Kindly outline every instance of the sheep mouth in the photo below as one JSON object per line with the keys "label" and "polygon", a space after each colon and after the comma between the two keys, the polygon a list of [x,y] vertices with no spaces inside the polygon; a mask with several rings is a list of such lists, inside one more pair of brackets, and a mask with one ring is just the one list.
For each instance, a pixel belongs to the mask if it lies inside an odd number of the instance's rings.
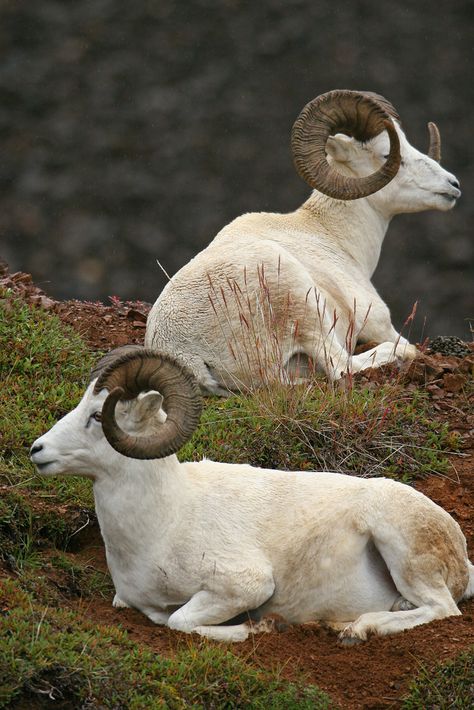
{"label": "sheep mouth", "polygon": [[445,192],[441,192],[435,193],[450,202],[455,202],[460,197],[461,193],[460,191],[455,192],[457,193]]}
{"label": "sheep mouth", "polygon": [[55,461],[47,461],[49,462],[39,463],[35,463],[35,465],[39,473],[40,473],[44,472],[47,467],[55,463]]}

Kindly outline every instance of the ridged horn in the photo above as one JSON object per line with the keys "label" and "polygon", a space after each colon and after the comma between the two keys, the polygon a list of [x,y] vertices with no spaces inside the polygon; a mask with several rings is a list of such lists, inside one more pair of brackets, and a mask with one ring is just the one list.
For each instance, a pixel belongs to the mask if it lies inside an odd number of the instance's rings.
{"label": "ridged horn", "polygon": [[437,126],[434,122],[430,122],[426,125],[428,125],[429,136],[430,140],[429,145],[428,156],[434,160],[439,163],[441,162],[441,139],[439,130]]}
{"label": "ridged horn", "polygon": [[137,352],[143,350],[143,346],[135,344],[129,344],[115,348],[100,358],[91,371],[89,379],[89,383],[98,378],[102,371],[106,369],[108,365],[115,361],[122,355]]}
{"label": "ridged horn", "polygon": [[[334,90],[319,96],[308,103],[303,109],[293,126],[291,142],[295,166],[301,177],[313,188],[335,199],[350,200],[361,198],[377,192],[394,178],[400,166],[400,148],[398,135],[391,117],[398,119],[397,113],[392,105],[384,98],[370,92],[361,92],[345,90]],[[345,133],[362,142],[369,140],[379,134],[386,129],[390,140],[390,150],[387,160],[381,168],[369,176],[357,178],[343,175],[328,163],[325,148],[328,138],[338,133]]]}
{"label": "ridged horn", "polygon": [[[202,406],[201,394],[197,383],[191,372],[176,360],[167,355],[143,348],[119,355],[102,370],[93,389],[96,394],[104,388],[110,390],[102,409],[102,426],[104,434],[113,448],[127,457],[141,459],[163,458],[176,452],[189,439],[199,423]],[[155,434],[146,436],[133,436],[123,431],[116,422],[115,409],[118,401],[134,399],[140,392],[157,389],[163,397],[163,407],[167,415],[166,422],[161,425]]]}

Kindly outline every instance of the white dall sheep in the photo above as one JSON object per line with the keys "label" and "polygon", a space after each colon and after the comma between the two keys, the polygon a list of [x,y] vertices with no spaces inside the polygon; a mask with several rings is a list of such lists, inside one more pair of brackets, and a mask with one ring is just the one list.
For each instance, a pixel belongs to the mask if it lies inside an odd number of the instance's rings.
{"label": "white dall sheep", "polygon": [[[457,602],[474,594],[474,567],[467,558],[466,542],[458,524],[443,509],[409,486],[386,479],[363,479],[335,473],[285,472],[204,460],[197,463],[180,463],[174,453],[189,438],[199,419],[201,405],[199,387],[189,371],[167,356],[136,347],[124,354],[111,354],[98,370],[78,406],[33,443],[30,457],[42,475],[84,475],[93,479],[96,510],[106,548],[107,561],[116,590],[115,605],[138,608],[155,623],[220,640],[243,641],[253,628],[237,616],[258,620],[271,613],[281,615],[291,624],[323,619],[341,629],[340,640],[349,643],[364,639],[371,633],[385,635],[451,615],[460,615]],[[233,619],[232,625],[218,625]]]}
{"label": "white dall sheep", "polygon": [[[292,146],[296,168],[314,190],[302,207],[289,214],[253,213],[240,216],[219,232],[210,245],[177,272],[164,289],[149,314],[144,345],[180,358],[193,371],[203,391],[224,395],[243,386],[255,386],[276,378],[285,380],[303,370],[308,359],[334,380],[346,371],[356,371],[400,358],[412,359],[417,352],[392,326],[389,310],[371,283],[389,221],[396,214],[432,209],[451,210],[460,195],[458,179],[440,166],[440,136],[435,124],[429,123],[430,151],[426,156],[408,144],[396,111],[386,99],[375,94],[340,90],[318,96],[303,109],[293,128]],[[374,341],[380,345],[359,356],[351,356],[357,342]]]}

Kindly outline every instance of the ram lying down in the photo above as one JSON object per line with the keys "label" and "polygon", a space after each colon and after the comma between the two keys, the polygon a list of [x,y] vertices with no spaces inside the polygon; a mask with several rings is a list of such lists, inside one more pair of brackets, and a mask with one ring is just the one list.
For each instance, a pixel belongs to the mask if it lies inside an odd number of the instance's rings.
{"label": "ram lying down", "polygon": [[[441,137],[434,123],[429,123],[430,145],[427,156],[409,144],[396,110],[387,99],[369,92],[335,90],[314,98],[303,108],[292,129],[292,151],[297,171],[314,191],[297,210],[287,214],[261,212],[242,215],[222,229],[208,245],[172,277],[149,312],[144,345],[182,359],[195,375],[203,391],[224,396],[230,391],[258,387],[272,381],[295,382],[316,368],[335,381],[347,372],[356,372],[400,359],[412,360],[417,350],[393,327],[389,310],[371,282],[390,221],[395,215],[433,209],[443,211],[452,209],[461,195],[458,179],[441,167]],[[370,342],[377,344],[362,354],[354,355],[356,344]],[[404,274],[400,274],[400,290],[404,289]]]}
{"label": "ram lying down", "polygon": [[341,642],[347,644],[366,639],[369,634],[390,634],[451,615],[460,615],[457,602],[474,595],[474,566],[469,562],[462,530],[448,513],[411,487],[388,479],[364,479],[336,473],[284,472],[203,460],[197,463],[180,463],[175,454],[198,424],[201,408],[200,390],[192,374],[172,358],[132,345],[107,354],[93,372],[93,378],[78,406],[32,444],[31,458],[41,475],[81,475],[93,478],[96,509],[106,549],[107,560],[116,590],[114,605],[138,608],[155,623],[220,640],[241,642],[253,631],[268,628],[264,616],[278,613],[292,624],[322,619],[339,629]]}

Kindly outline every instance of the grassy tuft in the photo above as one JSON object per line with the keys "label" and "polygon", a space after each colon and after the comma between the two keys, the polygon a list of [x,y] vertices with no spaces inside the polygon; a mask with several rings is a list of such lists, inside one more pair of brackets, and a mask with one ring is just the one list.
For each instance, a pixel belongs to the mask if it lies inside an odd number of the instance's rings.
{"label": "grassy tuft", "polygon": [[458,656],[454,659],[433,669],[422,668],[418,676],[411,684],[409,693],[404,699],[401,705],[403,710],[424,710],[428,708],[437,708],[442,709],[446,708],[464,710],[474,707],[474,645],[472,649]]}
{"label": "grassy tuft", "polygon": [[58,574],[59,578],[55,582],[62,594],[68,597],[98,597],[112,599],[114,595],[114,589],[113,584],[108,574],[97,569],[89,562],[75,561],[74,556],[59,552],[48,557],[48,567],[54,569]]}
{"label": "grassy tuft", "polygon": [[406,482],[428,473],[446,474],[450,468],[444,453],[456,447],[457,439],[448,432],[448,428],[431,418],[428,396],[418,390],[408,392],[395,380],[373,390],[355,383],[346,389],[316,378],[308,385],[287,386],[276,384],[257,390],[250,395],[236,395],[224,400],[208,400],[200,425],[193,438],[179,453],[182,460],[206,457],[227,462],[248,463],[262,467],[292,470],[332,470],[365,476],[386,475]]}

